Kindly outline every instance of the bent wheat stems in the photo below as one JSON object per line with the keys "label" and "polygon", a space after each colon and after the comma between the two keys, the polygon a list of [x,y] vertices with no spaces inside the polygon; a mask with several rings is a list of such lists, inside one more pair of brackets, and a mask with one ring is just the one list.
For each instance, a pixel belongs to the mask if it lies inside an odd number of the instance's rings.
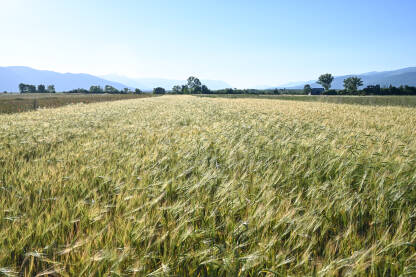
{"label": "bent wheat stems", "polygon": [[24,275],[102,276],[147,275],[151,276],[220,275],[237,276],[333,276],[346,275],[371,276],[416,274],[416,189],[416,109],[396,107],[378,107],[256,99],[201,98],[189,96],[164,96],[162,97],[70,106],[11,115],[0,115],[0,273],[7,276]]}

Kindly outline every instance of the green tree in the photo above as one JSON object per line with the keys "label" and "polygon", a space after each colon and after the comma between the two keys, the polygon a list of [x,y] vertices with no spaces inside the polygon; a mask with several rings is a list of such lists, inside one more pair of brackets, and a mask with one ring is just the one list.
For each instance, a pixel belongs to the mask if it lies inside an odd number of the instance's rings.
{"label": "green tree", "polygon": [[119,93],[119,91],[114,87],[110,85],[106,85],[104,89],[104,92],[107,93],[113,94],[115,93]]}
{"label": "green tree", "polygon": [[182,92],[182,90],[181,86],[177,85],[175,85],[174,87],[173,85],[172,92],[172,93],[179,94],[183,93]]}
{"label": "green tree", "polygon": [[90,93],[103,93],[103,89],[99,86],[91,86],[89,90]]}
{"label": "green tree", "polygon": [[21,83],[20,83],[18,87],[19,87],[19,92],[22,93],[26,93],[27,91],[26,90],[26,86],[28,85]]}
{"label": "green tree", "polygon": [[41,84],[39,86],[38,84],[37,91],[39,93],[45,93],[46,91],[45,85]]}
{"label": "green tree", "polygon": [[141,94],[142,92],[140,89],[136,88],[134,92],[136,94]]}
{"label": "green tree", "polygon": [[190,90],[191,93],[200,93],[201,91],[201,83],[199,79],[193,76],[190,76],[187,80],[187,85]]}
{"label": "green tree", "polygon": [[359,89],[357,88],[363,85],[362,79],[356,76],[355,76],[347,78],[343,81],[344,83],[344,88],[349,92],[355,92]]}
{"label": "green tree", "polygon": [[28,89],[30,93],[36,93],[36,86],[34,85],[28,85]]}
{"label": "green tree", "polygon": [[279,89],[275,88],[277,89],[274,89],[272,93],[275,95],[279,95],[280,93]]}
{"label": "green tree", "polygon": [[153,93],[156,94],[165,94],[166,92],[164,88],[160,87],[157,87],[153,89]]}
{"label": "green tree", "polygon": [[202,86],[196,86],[192,89],[192,93],[195,94],[201,94],[202,90]]}
{"label": "green tree", "polygon": [[323,87],[324,87],[325,90],[329,90],[331,88],[331,84],[334,78],[331,74],[327,73],[320,76],[317,82],[319,84]]}
{"label": "green tree", "polygon": [[304,87],[303,92],[304,90],[304,94],[309,95],[312,91],[312,89],[310,85],[308,84],[307,83]]}
{"label": "green tree", "polygon": [[201,89],[201,93],[204,94],[210,94],[211,92],[211,91],[206,85],[202,85]]}
{"label": "green tree", "polygon": [[53,85],[48,85],[47,90],[48,93],[55,93],[56,91],[55,90],[55,86]]}
{"label": "green tree", "polygon": [[[37,91],[37,89],[35,85],[32,85],[20,83],[18,87],[19,87],[19,92],[22,93],[36,93]],[[42,84],[41,86],[43,86]]]}
{"label": "green tree", "polygon": [[189,94],[190,93],[189,89],[187,85],[183,85],[182,84],[181,89],[182,94]]}

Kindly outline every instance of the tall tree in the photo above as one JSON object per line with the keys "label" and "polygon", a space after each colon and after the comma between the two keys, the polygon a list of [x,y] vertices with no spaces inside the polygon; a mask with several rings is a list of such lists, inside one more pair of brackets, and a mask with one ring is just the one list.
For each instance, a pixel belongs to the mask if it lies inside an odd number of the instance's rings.
{"label": "tall tree", "polygon": [[189,90],[188,86],[187,85],[183,85],[182,84],[181,89],[182,94],[186,94],[190,93]]}
{"label": "tall tree", "polygon": [[344,88],[349,92],[356,92],[358,88],[359,87],[363,85],[362,79],[356,76],[355,76],[347,78],[343,81],[344,83]]}
{"label": "tall tree", "polygon": [[190,76],[187,80],[187,84],[192,93],[200,93],[201,89],[201,83],[199,79],[193,76]]}
{"label": "tall tree", "polygon": [[91,86],[89,92],[92,93],[103,93],[103,89],[99,86]]}
{"label": "tall tree", "polygon": [[304,87],[304,94],[308,95],[309,94],[312,92],[312,89],[310,85],[308,84],[307,83]]}
{"label": "tall tree", "polygon": [[157,87],[153,89],[153,93],[156,94],[165,94],[165,92],[166,92],[164,88],[160,87]]}
{"label": "tall tree", "polygon": [[38,84],[37,91],[39,93],[45,93],[46,91],[45,85],[41,84],[39,86]]}
{"label": "tall tree", "polygon": [[34,85],[28,85],[29,92],[32,93],[36,93],[36,86]]}
{"label": "tall tree", "polygon": [[320,76],[317,82],[319,84],[323,87],[324,87],[325,90],[329,90],[331,86],[331,84],[334,78],[331,74],[327,73]]}
{"label": "tall tree", "polygon": [[201,94],[202,90],[202,86],[196,86],[192,89],[192,93],[195,94]]}
{"label": "tall tree", "polygon": [[27,84],[20,83],[19,86],[19,92],[22,93],[35,93],[36,91],[36,86]]}
{"label": "tall tree", "polygon": [[49,93],[55,93],[56,91],[55,90],[55,86],[53,85],[48,85],[47,90]]}
{"label": "tall tree", "polygon": [[202,85],[201,89],[201,93],[204,94],[210,94],[211,92],[211,91],[206,85]]}
{"label": "tall tree", "polygon": [[179,94],[183,91],[182,90],[181,86],[177,85],[175,85],[174,87],[173,85],[172,92],[172,93]]}
{"label": "tall tree", "polygon": [[110,85],[106,85],[104,88],[104,92],[107,93],[113,94],[115,93],[119,93],[119,91],[114,87]]}
{"label": "tall tree", "polygon": [[26,88],[26,85],[22,83],[20,83],[18,87],[19,87],[19,92],[21,93],[25,93],[26,91],[25,92]]}

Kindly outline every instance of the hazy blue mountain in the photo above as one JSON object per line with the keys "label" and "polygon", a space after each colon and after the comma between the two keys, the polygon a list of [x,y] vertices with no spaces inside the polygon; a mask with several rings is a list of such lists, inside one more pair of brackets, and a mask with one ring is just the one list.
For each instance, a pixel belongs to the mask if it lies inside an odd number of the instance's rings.
{"label": "hazy blue mountain", "polygon": [[[114,74],[105,75],[101,76],[102,78],[116,82],[120,82],[130,86],[139,88],[143,90],[151,90],[156,87],[162,87],[168,90],[170,90],[173,86],[178,85],[182,85],[186,84],[186,80],[177,80],[157,78],[131,78],[119,75]],[[209,88],[213,90],[227,88],[231,88],[232,86],[223,81],[217,80],[207,80],[201,79],[202,84],[206,85]]]}
{"label": "hazy blue mountain", "polygon": [[[391,85],[398,87],[402,85],[416,86],[416,67],[409,67],[405,68],[391,71],[375,72],[371,72],[360,74],[337,76],[335,77],[331,88],[336,89],[343,89],[343,80],[349,77],[353,76],[357,76],[363,79],[363,87],[370,85],[376,85],[378,84],[382,87],[387,87]],[[291,83],[278,86],[276,87],[281,88],[286,88],[301,89],[306,84],[310,84],[314,88],[322,87],[320,85],[316,84],[316,80],[312,80],[310,81]]]}
{"label": "hazy blue mountain", "polygon": [[[169,90],[175,85],[181,85],[186,83],[186,80],[175,80],[156,78],[133,78],[117,75],[109,75],[98,77],[87,74],[59,73],[45,70],[38,70],[27,67],[19,66],[13,66],[11,67],[0,67],[0,92],[4,91],[13,92],[18,91],[18,83],[24,83],[36,85],[41,84],[47,85],[54,84],[57,91],[65,91],[78,88],[83,88],[88,89],[92,85],[99,85],[103,87],[106,85],[110,85],[120,89],[127,87],[132,88],[139,88],[145,91],[150,91],[155,87],[159,86]],[[343,89],[343,80],[351,76],[358,76],[362,78],[364,86],[380,84],[382,87],[392,85],[397,87],[403,85],[416,86],[416,67],[410,67],[397,70],[378,72],[370,72],[359,74],[340,76],[336,76],[332,84],[333,89]],[[232,86],[223,81],[215,80],[200,80],[212,90],[227,88],[231,88]],[[301,82],[294,82],[278,86],[277,88],[288,88],[301,89],[305,84],[309,84],[313,87],[320,87],[320,85],[316,84],[316,80]],[[261,88],[266,88],[266,86],[261,86]],[[276,88],[269,86],[268,88]]]}
{"label": "hazy blue mountain", "polygon": [[106,85],[110,85],[118,89],[122,89],[128,86],[118,82],[109,81],[92,75],[86,74],[60,73],[44,70],[38,70],[27,67],[19,66],[13,66],[9,67],[0,67],[0,92],[6,91],[11,92],[17,92],[19,83],[23,83],[36,85],[41,84],[47,85],[54,84],[56,91],[66,91],[79,88],[89,89],[91,85],[99,85],[103,87]]}
{"label": "hazy blue mountain", "polygon": [[149,86],[146,84],[136,79],[129,78],[121,75],[113,74],[108,74],[110,75],[105,75],[99,76],[102,78],[108,80],[125,84],[128,86],[141,89],[141,90],[145,91],[149,91],[153,89],[153,87]]}

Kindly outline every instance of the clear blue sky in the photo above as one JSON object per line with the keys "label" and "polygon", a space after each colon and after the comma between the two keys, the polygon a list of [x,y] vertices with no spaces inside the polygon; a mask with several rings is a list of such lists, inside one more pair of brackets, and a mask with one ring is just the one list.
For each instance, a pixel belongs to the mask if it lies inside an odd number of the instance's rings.
{"label": "clear blue sky", "polygon": [[0,4],[0,66],[21,65],[64,72],[82,72],[100,75],[110,73],[115,73],[132,77],[154,77],[184,79],[191,75],[206,79],[221,79],[236,87],[250,87],[258,85],[276,85],[295,81],[315,79],[319,74],[329,72],[336,75],[387,70],[416,65],[416,0],[410,0],[260,0],[174,0],[58,0],[2,0]]}

